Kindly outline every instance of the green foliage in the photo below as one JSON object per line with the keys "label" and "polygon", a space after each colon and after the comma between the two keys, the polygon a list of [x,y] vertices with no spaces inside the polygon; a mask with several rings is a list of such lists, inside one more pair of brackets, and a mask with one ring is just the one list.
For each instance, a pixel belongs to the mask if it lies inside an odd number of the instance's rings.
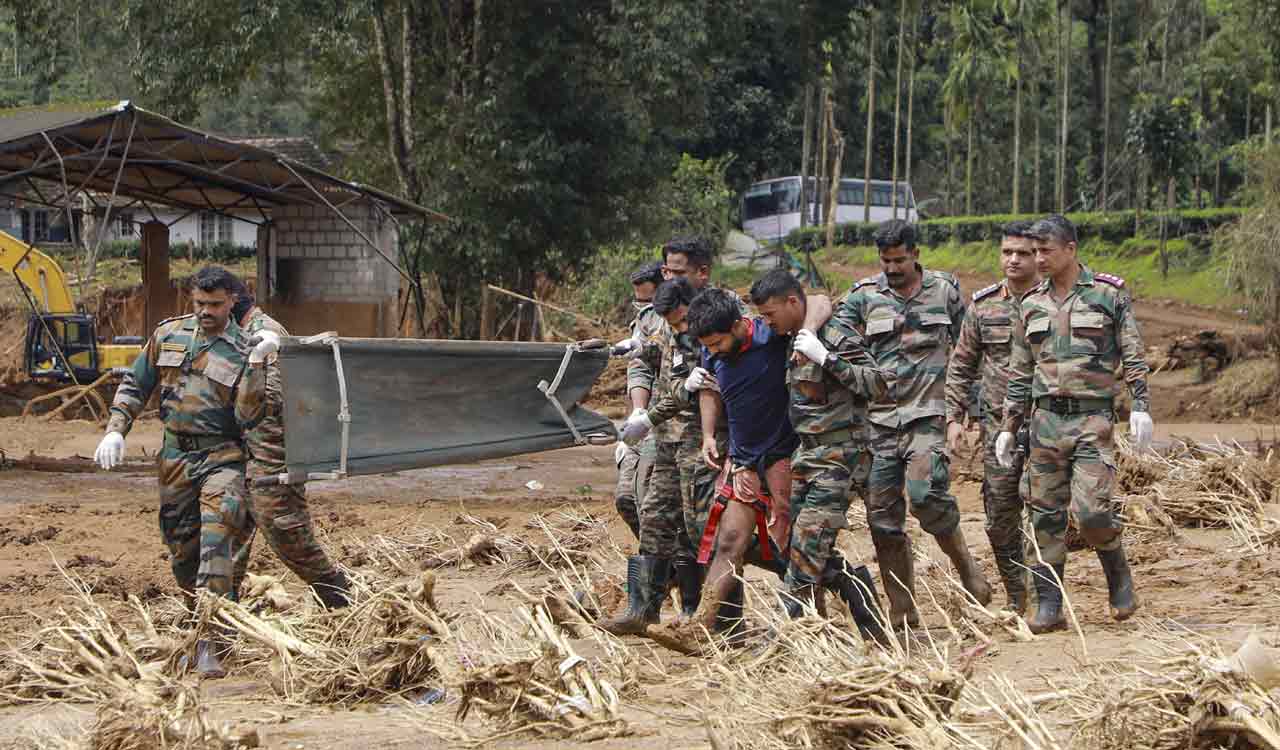
{"label": "green foliage", "polygon": [[1196,162],[1195,141],[1190,103],[1184,98],[1176,98],[1167,103],[1154,101],[1145,102],[1131,111],[1126,138],[1126,143],[1148,160],[1158,186],[1163,187],[1163,182],[1183,176]]}
{"label": "green foliage", "polygon": [[[1004,225],[1016,219],[1034,219],[1029,215],[993,214],[984,216],[954,217],[924,220],[917,225],[920,245],[935,246],[949,243],[994,242],[999,240]],[[1082,241],[1097,238],[1113,244],[1135,237],[1158,235],[1160,216],[1147,213],[1142,216],[1135,235],[1135,211],[1069,214]],[[1217,229],[1240,218],[1243,209],[1235,208],[1182,210],[1168,218],[1168,237],[1207,236]],[[871,245],[876,224],[849,223],[836,225],[836,243],[844,245]],[[792,232],[784,241],[789,248],[802,251],[819,249],[826,240],[822,228],[806,227]]]}
{"label": "green foliage", "polygon": [[579,310],[588,315],[621,323],[630,319],[633,294],[629,278],[632,272],[647,263],[651,263],[659,258],[659,250],[654,247],[624,244],[614,244],[602,247],[583,264],[583,270],[571,281],[575,291],[574,303]]}
{"label": "green foliage", "polygon": [[704,237],[717,249],[721,248],[730,226],[730,218],[735,196],[724,181],[726,172],[735,159],[731,156],[717,159],[701,160],[683,153],[672,177],[670,189],[666,193],[672,235],[688,235]]}

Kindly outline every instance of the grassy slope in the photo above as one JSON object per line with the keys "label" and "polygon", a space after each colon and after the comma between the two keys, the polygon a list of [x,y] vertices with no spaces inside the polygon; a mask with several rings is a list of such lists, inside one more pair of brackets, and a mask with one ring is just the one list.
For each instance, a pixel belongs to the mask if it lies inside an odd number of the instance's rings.
{"label": "grassy slope", "polygon": [[[1129,240],[1119,246],[1094,240],[1085,243],[1080,250],[1082,258],[1094,269],[1111,273],[1126,279],[1136,295],[1151,299],[1168,299],[1191,304],[1228,309],[1239,308],[1245,302],[1240,295],[1227,292],[1224,267],[1217,258],[1198,252],[1184,240],[1174,240],[1167,243],[1171,264],[1168,279],[1161,277],[1157,242],[1153,240]],[[922,261],[926,267],[999,277],[999,262],[996,247],[989,243],[947,244],[921,250]],[[845,289],[854,281],[846,268],[874,266],[878,260],[874,247],[837,246],[814,254],[832,288]]]}

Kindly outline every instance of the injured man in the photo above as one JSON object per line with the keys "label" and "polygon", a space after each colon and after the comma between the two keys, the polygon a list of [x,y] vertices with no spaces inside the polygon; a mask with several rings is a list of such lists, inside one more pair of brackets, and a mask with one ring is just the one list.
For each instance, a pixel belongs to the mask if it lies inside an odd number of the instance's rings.
{"label": "injured man", "polygon": [[788,417],[787,359],[791,340],[777,335],[763,322],[742,316],[735,295],[718,289],[707,289],[691,302],[687,317],[690,333],[702,343],[704,367],[715,376],[721,393],[706,388],[699,396],[704,425],[715,425],[719,410],[724,407],[729,421],[729,456],[719,456],[714,435],[704,436],[703,460],[721,470],[716,499],[699,544],[699,563],[710,561],[699,609],[689,620],[669,626],[651,626],[647,634],[667,647],[688,653],[701,652],[705,632],[732,635],[740,626],[740,610],[730,606],[731,616],[722,616],[722,603],[740,601],[740,577],[748,550],[756,541],[765,560],[778,553],[785,559],[789,542],[791,477],[790,457],[799,442]]}

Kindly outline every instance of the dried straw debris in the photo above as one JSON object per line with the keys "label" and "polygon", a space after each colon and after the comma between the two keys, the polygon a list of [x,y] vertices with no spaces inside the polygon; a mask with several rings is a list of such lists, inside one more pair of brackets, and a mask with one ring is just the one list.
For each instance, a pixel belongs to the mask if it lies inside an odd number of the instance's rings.
{"label": "dried straw debris", "polygon": [[482,615],[478,625],[481,632],[458,647],[466,659],[442,664],[450,690],[461,696],[456,717],[460,723],[474,712],[498,724],[497,734],[477,742],[482,743],[517,734],[529,734],[539,737],[588,741],[631,734],[631,728],[621,716],[617,679],[628,680],[629,658],[619,644],[597,635],[592,646],[599,655],[590,660],[581,656],[543,605],[517,607],[515,624]]}

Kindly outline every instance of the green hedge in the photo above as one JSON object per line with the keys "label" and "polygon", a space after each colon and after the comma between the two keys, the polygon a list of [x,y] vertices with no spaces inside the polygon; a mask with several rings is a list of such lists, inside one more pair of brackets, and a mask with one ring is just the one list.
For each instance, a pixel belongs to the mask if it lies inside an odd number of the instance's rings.
{"label": "green hedge", "polygon": [[[920,245],[933,246],[954,243],[997,241],[1005,224],[1016,219],[1034,219],[1036,216],[1007,214],[964,217],[954,217],[926,220],[918,224]],[[1081,241],[1100,239],[1117,245],[1135,237],[1158,237],[1162,213],[1145,212],[1140,222],[1135,222],[1135,211],[1122,211],[1107,213],[1081,213],[1068,215],[1077,228]],[[1178,211],[1169,220],[1169,237],[1195,239],[1206,237],[1222,225],[1235,221],[1243,214],[1243,208],[1231,208]],[[857,223],[838,224],[835,228],[835,244],[863,246],[872,244],[876,224]],[[825,245],[825,230],[820,227],[808,227],[791,232],[786,239],[786,246],[801,251],[813,251]]]}
{"label": "green hedge", "polygon": [[[171,243],[169,250],[169,258],[182,259],[192,257],[197,260],[216,263],[226,263],[246,258],[256,258],[256,247],[222,243],[207,247],[192,246],[188,243]],[[99,252],[99,259],[140,258],[140,242],[136,240],[117,240],[119,241],[104,242]]]}

